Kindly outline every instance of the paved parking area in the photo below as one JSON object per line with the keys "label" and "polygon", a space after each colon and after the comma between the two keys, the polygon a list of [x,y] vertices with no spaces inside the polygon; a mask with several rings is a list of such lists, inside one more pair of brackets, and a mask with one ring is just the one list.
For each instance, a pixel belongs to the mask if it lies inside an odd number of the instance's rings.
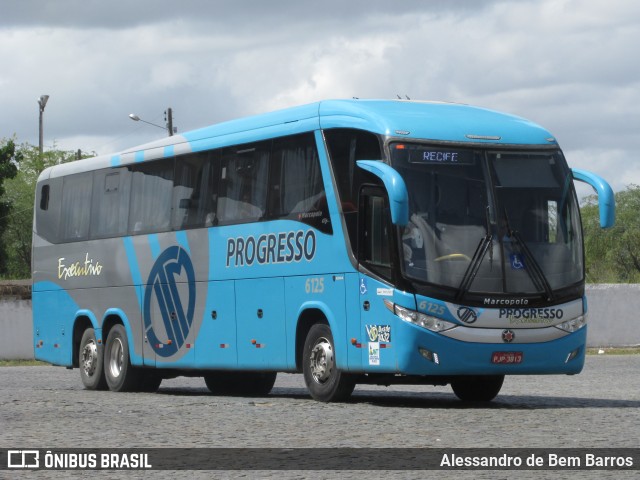
{"label": "paved parking area", "polygon": [[[576,376],[551,376],[507,377],[502,392],[493,403],[486,406],[469,405],[458,401],[449,387],[394,386],[390,387],[358,386],[349,403],[325,404],[314,401],[308,396],[301,375],[280,374],[271,395],[260,398],[218,397],[210,395],[201,378],[180,378],[164,381],[157,393],[120,393],[87,391],[82,388],[78,371],[55,367],[0,367],[0,447],[11,448],[222,447],[289,448],[351,447],[360,448],[411,447],[584,448],[640,447],[640,355],[616,356],[588,356],[584,372]],[[418,472],[413,479],[437,475],[441,478],[514,478],[555,478],[542,472],[484,472]],[[234,472],[233,478],[337,478],[336,472]],[[340,478],[413,478],[406,472],[345,472]],[[578,478],[633,478],[637,472],[573,472]],[[37,478],[82,478],[82,472],[34,472]],[[229,478],[219,473],[194,472],[188,478]],[[154,478],[177,478],[166,472],[154,472]],[[144,472],[129,474],[122,478],[144,478]],[[112,479],[114,472],[92,472]]]}

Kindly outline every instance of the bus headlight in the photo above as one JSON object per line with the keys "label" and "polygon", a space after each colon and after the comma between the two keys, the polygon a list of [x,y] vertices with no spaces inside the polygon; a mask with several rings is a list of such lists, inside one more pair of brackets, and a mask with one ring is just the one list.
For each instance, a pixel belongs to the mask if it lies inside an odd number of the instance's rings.
{"label": "bus headlight", "polygon": [[575,332],[579,330],[585,326],[587,322],[587,315],[583,315],[564,322],[555,326],[558,328],[569,333]]}
{"label": "bus headlight", "polygon": [[453,328],[457,326],[456,324],[434,317],[423,314],[419,312],[402,307],[387,300],[385,300],[386,307],[402,320],[434,332],[442,332]]}

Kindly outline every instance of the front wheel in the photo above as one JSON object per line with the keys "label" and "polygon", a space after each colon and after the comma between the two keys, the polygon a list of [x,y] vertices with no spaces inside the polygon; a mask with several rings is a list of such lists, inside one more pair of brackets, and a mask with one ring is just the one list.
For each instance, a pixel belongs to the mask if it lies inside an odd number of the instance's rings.
{"label": "front wheel", "polygon": [[86,389],[91,390],[106,390],[107,386],[103,366],[103,346],[96,341],[94,328],[89,328],[84,331],[80,344],[78,361],[80,372],[82,382]]}
{"label": "front wheel", "polygon": [[306,385],[312,397],[317,400],[325,402],[342,401],[348,399],[355,387],[355,378],[343,372],[338,369],[335,357],[334,340],[329,326],[325,324],[314,324],[310,330],[305,341],[303,355],[303,373]]}
{"label": "front wheel", "polygon": [[139,372],[131,365],[130,360],[127,338],[125,328],[119,324],[115,324],[109,332],[107,339],[104,356],[104,366],[106,381],[110,390],[117,392],[135,391],[140,383]]}
{"label": "front wheel", "polygon": [[488,402],[494,399],[498,394],[503,384],[504,379],[504,375],[487,375],[485,376],[462,376],[451,382],[451,386],[455,394],[460,400],[476,402]]}

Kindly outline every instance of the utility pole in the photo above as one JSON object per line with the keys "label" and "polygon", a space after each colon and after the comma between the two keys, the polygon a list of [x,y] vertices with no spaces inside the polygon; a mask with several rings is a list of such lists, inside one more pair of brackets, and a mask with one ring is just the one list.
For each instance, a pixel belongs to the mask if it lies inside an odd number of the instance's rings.
{"label": "utility pole", "polygon": [[165,112],[165,119],[169,136],[174,136],[173,121],[172,108],[170,107],[169,106]]}
{"label": "utility pole", "polygon": [[43,156],[43,113],[47,102],[49,98],[49,95],[41,95],[37,101],[39,105],[39,150],[40,160]]}

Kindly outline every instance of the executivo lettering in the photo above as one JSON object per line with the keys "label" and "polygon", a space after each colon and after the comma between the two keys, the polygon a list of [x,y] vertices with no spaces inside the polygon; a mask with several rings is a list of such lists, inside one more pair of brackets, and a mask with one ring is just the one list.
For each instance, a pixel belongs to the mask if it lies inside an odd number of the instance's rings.
{"label": "executivo lettering", "polygon": [[63,257],[58,259],[58,279],[62,279],[66,280],[72,277],[98,276],[101,274],[103,267],[99,262],[89,258],[89,254],[87,252],[84,261],[85,262],[77,261],[68,265],[64,264],[65,258]]}

